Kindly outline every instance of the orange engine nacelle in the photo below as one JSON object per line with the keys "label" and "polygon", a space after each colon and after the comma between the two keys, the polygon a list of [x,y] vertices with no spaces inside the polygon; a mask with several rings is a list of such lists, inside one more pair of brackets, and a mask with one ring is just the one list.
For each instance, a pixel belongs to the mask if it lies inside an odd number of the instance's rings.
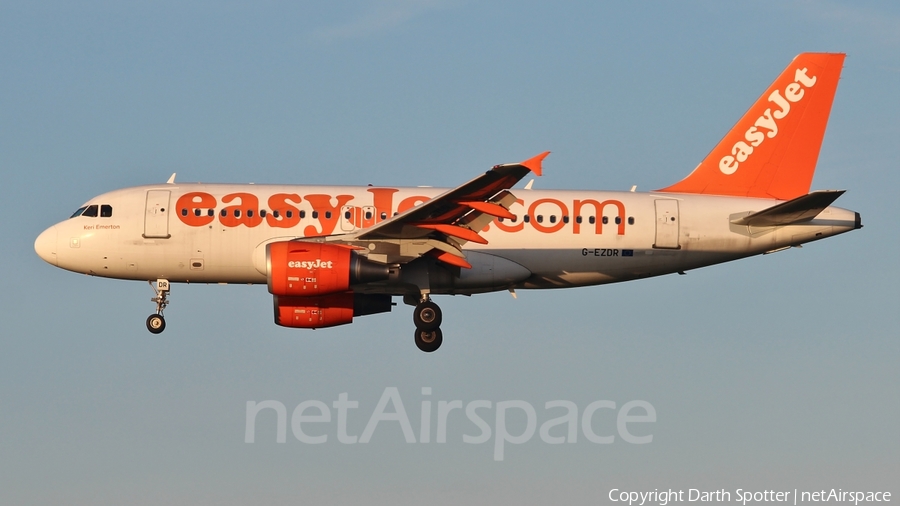
{"label": "orange engine nacelle", "polygon": [[[375,263],[361,257],[347,247],[327,244],[299,241],[283,241],[267,244],[267,275],[269,292],[277,296],[309,297],[344,292],[352,285],[389,279],[389,267]],[[352,314],[352,299],[350,305]]]}
{"label": "orange engine nacelle", "polygon": [[314,297],[273,296],[275,323],[281,326],[297,328],[323,328],[351,323],[354,316],[361,316],[391,311],[392,304],[390,295],[376,294],[357,294],[349,291],[340,293]]}
{"label": "orange engine nacelle", "polygon": [[300,328],[323,328],[351,323],[354,315],[354,293],[346,292],[317,297],[274,297],[275,323],[281,326]]}

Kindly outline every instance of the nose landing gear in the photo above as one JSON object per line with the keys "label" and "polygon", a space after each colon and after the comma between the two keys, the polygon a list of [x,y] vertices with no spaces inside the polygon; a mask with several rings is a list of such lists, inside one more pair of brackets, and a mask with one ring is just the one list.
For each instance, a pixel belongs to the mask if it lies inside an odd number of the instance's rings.
{"label": "nose landing gear", "polygon": [[165,307],[169,304],[168,295],[170,289],[168,280],[164,279],[158,279],[155,287],[153,281],[147,281],[154,290],[157,296],[150,300],[157,304],[156,313],[152,314],[147,318],[146,323],[147,328],[152,334],[159,334],[165,330],[166,324],[163,314]]}
{"label": "nose landing gear", "polygon": [[413,320],[416,327],[415,336],[415,341],[416,345],[421,351],[429,353],[437,350],[442,345],[442,332],[439,327],[442,322],[442,314],[438,305],[431,301],[429,297],[425,295],[422,300],[415,308],[413,315]]}

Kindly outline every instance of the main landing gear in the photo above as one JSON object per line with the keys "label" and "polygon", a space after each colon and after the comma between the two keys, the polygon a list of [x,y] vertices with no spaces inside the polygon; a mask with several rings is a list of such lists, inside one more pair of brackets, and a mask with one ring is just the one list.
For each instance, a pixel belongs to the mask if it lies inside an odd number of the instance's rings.
{"label": "main landing gear", "polygon": [[156,313],[152,314],[147,318],[146,323],[147,329],[154,334],[159,334],[165,330],[166,324],[163,314],[165,307],[169,304],[168,295],[170,289],[168,280],[162,279],[158,279],[155,287],[153,281],[147,281],[154,290],[157,296],[151,299],[157,306]]}
{"label": "main landing gear", "polygon": [[424,352],[434,352],[442,345],[442,332],[439,327],[442,321],[442,314],[439,306],[432,301],[427,296],[416,306],[413,315],[413,320],[416,327],[415,336],[415,342],[417,347]]}

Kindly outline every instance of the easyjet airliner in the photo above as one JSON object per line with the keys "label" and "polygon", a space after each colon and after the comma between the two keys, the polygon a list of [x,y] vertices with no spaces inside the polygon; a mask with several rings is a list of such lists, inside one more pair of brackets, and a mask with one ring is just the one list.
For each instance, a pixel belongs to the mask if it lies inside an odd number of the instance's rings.
{"label": "easyjet airliner", "polygon": [[354,317],[392,311],[394,295],[414,307],[415,342],[422,351],[432,352],[442,344],[442,313],[431,297],[438,294],[473,294],[503,290],[560,288],[612,283],[678,272],[784,249],[861,228],[860,214],[831,205],[844,191],[809,191],[845,55],[807,53],[798,55],[733,128],[689,176],[671,186],[652,192],[563,191],[512,189],[529,172],[540,176],[546,152],[521,163],[498,165],[454,189],[176,183],[174,173],[167,183],[116,190],[90,199],[68,219],[50,227],[37,238],[34,249],[43,260],[61,268],[90,275],[150,282],[156,293],[156,312],[148,317],[146,327],[155,334],[163,331],[171,283],[266,283],[273,298],[276,325],[314,329],[351,323]]}

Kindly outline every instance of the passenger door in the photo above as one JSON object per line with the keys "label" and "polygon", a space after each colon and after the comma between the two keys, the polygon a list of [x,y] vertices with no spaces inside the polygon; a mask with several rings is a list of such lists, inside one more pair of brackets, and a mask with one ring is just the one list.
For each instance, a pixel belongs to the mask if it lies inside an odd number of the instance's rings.
{"label": "passenger door", "polygon": [[144,231],[143,238],[169,238],[168,223],[170,192],[169,190],[148,190],[146,201]]}
{"label": "passenger door", "polygon": [[679,214],[678,201],[673,199],[659,199],[655,200],[656,218],[656,239],[653,247],[665,249],[679,249]]}

